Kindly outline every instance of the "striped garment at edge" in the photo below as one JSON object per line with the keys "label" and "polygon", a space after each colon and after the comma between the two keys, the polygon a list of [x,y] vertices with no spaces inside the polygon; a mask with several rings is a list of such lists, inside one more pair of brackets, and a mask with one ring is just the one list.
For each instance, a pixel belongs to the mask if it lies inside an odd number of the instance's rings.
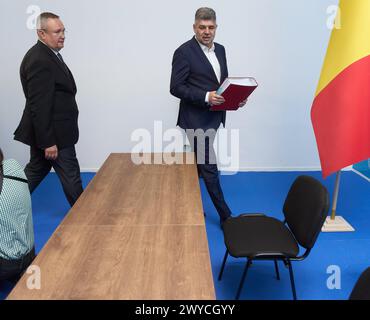
{"label": "striped garment at edge", "polygon": [[[15,260],[20,258],[31,250],[34,245],[34,239],[32,213],[31,199],[28,187],[26,183],[4,178],[2,191],[0,195],[0,257],[9,260]],[[5,160],[3,163],[4,175],[8,175],[26,179],[23,169],[17,161],[13,160]]]}

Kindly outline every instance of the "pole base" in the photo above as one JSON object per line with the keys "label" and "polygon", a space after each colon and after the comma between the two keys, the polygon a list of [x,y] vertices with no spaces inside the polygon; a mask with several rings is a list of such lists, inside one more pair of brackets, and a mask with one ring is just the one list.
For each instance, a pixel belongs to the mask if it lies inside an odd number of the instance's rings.
{"label": "pole base", "polygon": [[333,221],[330,216],[328,216],[323,226],[321,231],[324,232],[351,232],[355,231],[353,227],[342,217],[337,215]]}

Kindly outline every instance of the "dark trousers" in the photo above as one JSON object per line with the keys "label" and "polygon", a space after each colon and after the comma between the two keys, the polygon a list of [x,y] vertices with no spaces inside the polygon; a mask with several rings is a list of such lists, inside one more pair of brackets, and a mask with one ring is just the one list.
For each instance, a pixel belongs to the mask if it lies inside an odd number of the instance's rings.
{"label": "dark trousers", "polygon": [[22,275],[34,259],[35,257],[35,249],[33,248],[32,250],[20,259],[16,260],[8,260],[1,258],[0,259],[0,280],[9,280],[13,282],[16,282]]}
{"label": "dark trousers", "polygon": [[222,221],[231,215],[231,211],[228,206],[224,198],[219,179],[219,175],[216,156],[213,145],[215,139],[216,131],[217,130],[207,131],[203,135],[202,131],[197,131],[185,130],[192,149],[195,154],[197,163],[198,175],[204,179],[206,188],[217,211]]}
{"label": "dark trousers", "polygon": [[53,167],[61,183],[66,197],[71,206],[75,203],[83,191],[80,173],[80,169],[74,146],[58,150],[58,156],[56,160],[49,160],[45,159],[44,150],[33,147],[31,147],[30,154],[30,160],[25,169],[25,171],[28,181],[31,194],[44,178],[50,171],[52,167]]}

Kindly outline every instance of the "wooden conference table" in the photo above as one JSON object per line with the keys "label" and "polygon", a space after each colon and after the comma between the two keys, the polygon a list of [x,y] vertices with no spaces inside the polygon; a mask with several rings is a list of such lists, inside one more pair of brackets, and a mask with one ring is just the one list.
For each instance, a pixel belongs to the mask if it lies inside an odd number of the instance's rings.
{"label": "wooden conference table", "polygon": [[[131,154],[111,154],[73,207],[51,237],[32,264],[40,268],[41,276],[40,289],[29,289],[30,278],[36,274],[24,274],[7,299],[137,299],[141,300],[162,299],[215,299],[214,288],[198,178],[195,164],[147,164],[135,165],[131,159]],[[183,158],[183,153],[175,155]]]}

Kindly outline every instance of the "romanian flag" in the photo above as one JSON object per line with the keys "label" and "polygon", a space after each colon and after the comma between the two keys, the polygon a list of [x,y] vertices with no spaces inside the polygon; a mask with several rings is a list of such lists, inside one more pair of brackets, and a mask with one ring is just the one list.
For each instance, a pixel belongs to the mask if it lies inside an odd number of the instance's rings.
{"label": "romanian flag", "polygon": [[324,178],[333,173],[338,171],[347,166],[361,161],[370,157],[370,0],[340,0],[337,21],[340,21],[340,28],[333,29],[317,90],[311,112],[311,118],[318,146],[322,172]]}

